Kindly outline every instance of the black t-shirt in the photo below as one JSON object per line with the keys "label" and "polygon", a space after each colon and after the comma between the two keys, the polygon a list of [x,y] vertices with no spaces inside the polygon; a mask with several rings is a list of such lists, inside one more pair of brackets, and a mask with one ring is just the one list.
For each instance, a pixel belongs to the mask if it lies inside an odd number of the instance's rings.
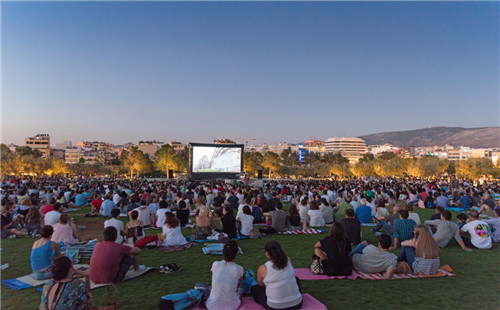
{"label": "black t-shirt", "polygon": [[492,199],[489,198],[484,200],[484,204],[485,204],[491,208],[492,209],[494,209],[495,205],[495,201]]}
{"label": "black t-shirt", "polygon": [[296,214],[298,215],[294,216],[288,215],[288,220],[291,226],[301,226],[300,219],[300,215]]}
{"label": "black t-shirt", "polygon": [[360,221],[354,218],[345,218],[341,220],[341,224],[344,226],[344,230],[349,243],[355,245],[359,244],[361,242],[361,238],[360,234],[361,228]]}
{"label": "black t-shirt", "polygon": [[176,211],[176,215],[179,220],[182,226],[188,224],[189,220],[189,216],[190,212],[188,209],[181,209]]}
{"label": "black t-shirt", "polygon": [[278,198],[271,198],[269,201],[270,208],[269,206],[270,211],[274,211],[275,209],[275,207],[278,201],[279,203],[280,199]]}
{"label": "black t-shirt", "polygon": [[230,238],[234,238],[237,236],[236,231],[236,220],[234,217],[224,216],[222,218],[221,216],[221,221],[223,228],[223,232],[227,234]]}
{"label": "black t-shirt", "polygon": [[351,248],[349,242],[338,242],[330,237],[326,237],[320,241],[323,250],[327,255],[327,260],[322,261],[323,266],[325,274],[331,276],[346,276],[351,275],[352,271],[352,262],[349,255]]}
{"label": "black t-shirt", "polygon": [[8,216],[1,215],[1,229],[3,230],[5,226],[9,225],[12,221],[10,217]]}
{"label": "black t-shirt", "polygon": [[441,218],[441,213],[435,213],[431,216],[430,220],[437,220]]}

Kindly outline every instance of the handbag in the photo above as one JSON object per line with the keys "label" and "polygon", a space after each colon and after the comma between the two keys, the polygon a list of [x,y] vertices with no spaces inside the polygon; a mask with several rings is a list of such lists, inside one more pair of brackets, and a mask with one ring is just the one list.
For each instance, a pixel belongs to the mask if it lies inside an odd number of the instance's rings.
{"label": "handbag", "polygon": [[181,310],[190,309],[195,307],[201,302],[203,295],[203,291],[196,289],[191,289],[184,293],[178,293],[166,295],[161,297],[160,302],[158,308],[160,310]]}
{"label": "handbag", "polygon": [[254,277],[254,272],[250,269],[248,269],[244,274],[242,279],[241,282],[243,293],[246,294],[250,295],[251,293],[251,287],[255,285],[257,285],[257,283]]}
{"label": "handbag", "polygon": [[[87,307],[84,309],[89,310],[119,310],[119,293],[118,289],[115,284],[111,283],[111,285],[108,285],[107,288],[108,301],[107,305],[103,306],[93,306]],[[114,293],[112,297],[111,290],[111,286],[114,290]]]}
{"label": "handbag", "polygon": [[313,260],[310,266],[310,269],[313,274],[324,274],[324,269],[322,263],[320,259],[317,255],[314,255],[312,256]]}

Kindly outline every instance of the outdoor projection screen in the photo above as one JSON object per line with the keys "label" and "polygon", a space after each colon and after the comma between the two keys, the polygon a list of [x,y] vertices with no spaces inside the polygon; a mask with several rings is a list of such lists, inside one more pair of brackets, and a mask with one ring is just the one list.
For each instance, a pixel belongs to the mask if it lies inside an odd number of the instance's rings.
{"label": "outdoor projection screen", "polygon": [[189,170],[189,178],[194,179],[206,179],[229,178],[238,178],[243,170],[243,145],[229,144],[231,145],[215,144],[190,143],[189,146],[190,153]]}

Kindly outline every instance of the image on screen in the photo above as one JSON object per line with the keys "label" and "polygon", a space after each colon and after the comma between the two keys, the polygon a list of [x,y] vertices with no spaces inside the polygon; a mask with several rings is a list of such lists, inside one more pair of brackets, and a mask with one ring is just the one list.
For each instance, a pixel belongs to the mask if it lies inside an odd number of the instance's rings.
{"label": "image on screen", "polygon": [[192,173],[215,172],[225,172],[236,173],[241,172],[241,148],[216,147],[194,146],[192,150]]}

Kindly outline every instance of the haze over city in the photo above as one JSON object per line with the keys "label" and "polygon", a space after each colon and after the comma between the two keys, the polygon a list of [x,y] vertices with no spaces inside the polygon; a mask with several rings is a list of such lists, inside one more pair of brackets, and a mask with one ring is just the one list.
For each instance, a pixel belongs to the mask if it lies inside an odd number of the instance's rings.
{"label": "haze over city", "polygon": [[88,140],[108,141],[117,144],[144,140],[209,142],[215,137],[247,137],[256,139],[255,143],[298,142],[316,136],[321,139],[337,136],[356,136],[378,132],[413,129],[435,126],[484,127],[499,125],[499,3],[415,3],[411,2],[359,3],[330,2],[326,3],[244,3],[92,2],[63,3],[3,2],[2,7],[2,64],[3,82],[2,143],[23,144],[24,138],[39,133],[49,133],[53,142]]}

